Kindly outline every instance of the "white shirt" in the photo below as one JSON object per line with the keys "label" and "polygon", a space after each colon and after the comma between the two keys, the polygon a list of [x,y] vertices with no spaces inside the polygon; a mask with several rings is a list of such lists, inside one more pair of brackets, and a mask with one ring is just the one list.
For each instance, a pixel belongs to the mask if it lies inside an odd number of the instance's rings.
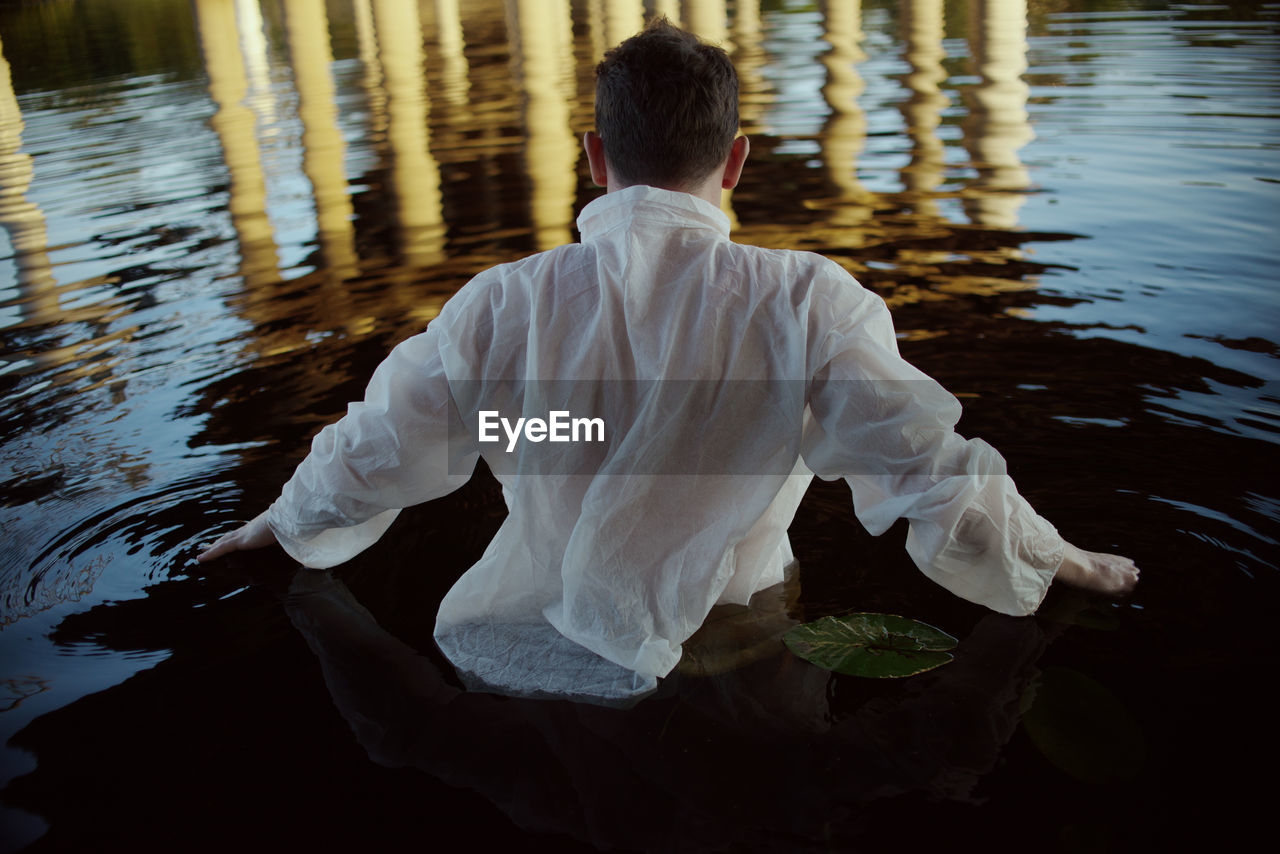
{"label": "white shirt", "polygon": [[[956,399],[900,357],[888,309],[838,265],[815,254],[738,245],[728,239],[729,221],[717,207],[688,194],[637,185],[593,200],[577,219],[583,241],[489,269],[460,289],[425,332],[400,344],[374,373],[364,401],[322,432],[267,517],[285,550],[306,566],[324,568],[343,562],[377,540],[401,508],[445,494],[465,482],[482,454],[501,483],[509,514],[480,560],[464,574],[441,602],[435,639],[469,686],[511,694],[625,704],[651,691],[681,658],[681,646],[717,602],[746,603],[752,593],[779,581],[793,556],[786,532],[813,473],[849,482],[856,514],[875,535],[903,516],[910,521],[907,551],[925,574],[957,595],[1004,613],[1023,615],[1036,609],[1062,559],[1064,542],[1018,494],[998,453],[981,440],[964,440],[952,431],[961,413]],[[499,431],[498,442],[479,442],[479,411],[546,419],[553,409],[604,421],[604,441],[553,444]]]}

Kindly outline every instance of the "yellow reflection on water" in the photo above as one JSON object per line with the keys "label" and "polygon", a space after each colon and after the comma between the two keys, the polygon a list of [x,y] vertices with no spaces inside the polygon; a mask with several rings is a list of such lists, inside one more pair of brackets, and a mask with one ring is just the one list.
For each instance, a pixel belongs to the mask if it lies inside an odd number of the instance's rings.
{"label": "yellow reflection on water", "polygon": [[968,94],[970,113],[964,124],[965,144],[978,171],[977,192],[967,195],[964,209],[974,223],[992,227],[1008,228],[1018,225],[1017,213],[1026,200],[1022,191],[1031,184],[1028,173],[1017,152],[1033,138],[1026,107],[1029,88],[1021,78],[1027,67],[1027,10],[1025,0],[977,0],[976,13],[971,19],[970,49],[982,82]]}
{"label": "yellow reflection on water", "polygon": [[838,194],[829,214],[830,223],[837,226],[853,226],[866,222],[872,216],[871,195],[857,179],[857,161],[865,145],[867,125],[865,113],[857,100],[866,88],[857,66],[867,58],[860,45],[864,37],[861,26],[861,0],[841,0],[825,4],[825,40],[832,46],[822,59],[827,73],[827,81],[822,90],[823,96],[831,111],[821,136],[822,156],[828,180]]}
{"label": "yellow reflection on water", "polygon": [[523,121],[526,131],[525,162],[530,184],[530,212],[537,250],[545,250],[570,242],[576,184],[577,141],[570,128],[570,100],[565,97],[562,81],[572,78],[572,53],[569,49],[571,21],[568,3],[543,0],[508,0],[507,9],[514,77],[524,96]]}
{"label": "yellow reflection on water", "polygon": [[[670,0],[490,0],[464,4],[457,0],[349,0],[370,137],[387,170],[386,194],[398,226],[398,250],[404,274],[444,264],[451,252],[485,242],[474,226],[450,237],[458,245],[446,247],[447,212],[455,207],[441,169],[461,164],[469,177],[491,174],[513,150],[522,156],[532,248],[546,249],[571,240],[580,145],[574,129],[590,126],[591,68],[604,50],[642,28],[646,16],[661,14],[730,50],[741,79],[742,127],[750,135],[763,132],[764,109],[779,97],[768,66],[787,58],[766,38],[787,9],[762,12],[760,0]],[[821,232],[841,247],[856,247],[894,227],[875,212],[907,205],[914,223],[945,223],[944,201],[959,196],[969,222],[989,227],[1013,228],[1031,179],[1017,152],[1032,136],[1026,114],[1026,0],[974,0],[966,8],[972,60],[979,82],[966,91],[963,142],[976,175],[962,190],[946,189],[947,145],[938,133],[950,101],[945,94],[944,0],[904,0],[898,11],[908,97],[900,103],[910,156],[900,170],[901,192],[872,191],[858,176],[867,141],[861,0],[829,0],[819,4],[821,37],[831,48],[814,57],[826,72],[820,95],[826,118],[815,138],[825,188],[803,198],[816,217],[807,235],[780,235],[787,243],[806,242]],[[244,253],[246,276],[276,270],[259,157],[243,107],[252,105],[263,128],[279,104],[271,97],[259,0],[198,0],[196,5],[217,116],[215,122],[232,177],[232,214]],[[326,16],[349,7],[320,0],[281,0],[290,67],[303,127],[303,169],[314,190],[317,234],[329,275],[339,280],[359,274],[360,265]],[[489,208],[493,240],[521,232],[520,224],[498,222],[503,208],[486,176],[478,182],[486,198],[461,202],[473,213],[478,203]],[[506,41],[506,71],[492,61],[495,32]],[[731,193],[724,193],[722,207],[738,228]],[[575,15],[581,43],[573,44]],[[509,133],[513,115],[521,136]]]}
{"label": "yellow reflection on water", "polygon": [[[261,7],[261,0],[195,0],[194,10],[216,115],[212,119],[229,172],[230,210],[250,291],[281,277],[273,218],[298,217],[265,191],[264,165],[288,138],[290,99],[281,81],[292,80],[301,130],[301,164],[313,196],[318,265],[315,309],[330,316],[349,303],[328,285],[370,276],[396,285],[362,308],[346,329],[370,328],[373,314],[390,307],[416,315],[424,309],[403,286],[457,280],[461,270],[570,242],[578,195],[581,130],[590,126],[593,68],[603,50],[641,29],[646,18],[659,13],[730,50],[741,79],[741,128],[763,139],[747,168],[750,182],[769,171],[768,107],[776,105],[815,116],[810,158],[788,166],[804,190],[784,199],[790,218],[741,226],[731,193],[721,203],[741,240],[832,252],[857,273],[862,249],[971,224],[992,228],[1014,228],[1031,179],[1018,151],[1032,136],[1027,113],[1027,8],[1025,0],[906,0],[897,8],[905,93],[892,104],[902,114],[902,162],[894,165],[901,190],[886,185],[887,170],[866,174],[868,130],[864,5],[860,0],[826,0],[813,6],[780,7],[757,0],[475,0],[287,0]],[[977,83],[964,90],[965,117],[950,120],[944,42],[946,9],[962,10]],[[879,253],[911,276],[937,279],[933,292],[993,286],[943,271],[949,251],[916,247]],[[829,49],[801,48],[822,70],[816,80],[797,67],[785,34],[812,26]],[[959,142],[943,138],[944,122],[958,122],[973,177],[948,176],[948,153],[960,169]],[[31,177],[6,167],[7,229]],[[360,65],[348,76],[335,77],[334,51],[353,53]],[[45,288],[47,302],[30,301],[29,312],[58,305],[44,258]],[[352,184],[374,187],[356,215]],[[985,264],[1019,257],[1017,247],[998,250]],[[783,190],[751,184],[767,204]],[[272,50],[264,34],[281,33],[285,50]],[[10,128],[4,150],[22,160]],[[339,104],[356,103],[356,118],[340,115]],[[778,153],[793,158],[802,145]]]}
{"label": "yellow reflection on water", "polygon": [[681,25],[681,4],[680,0],[654,0],[653,5],[655,15],[665,16],[670,22],[678,26]]}
{"label": "yellow reflection on water", "polygon": [[705,40],[729,49],[731,45],[727,44],[726,11],[724,0],[685,0],[683,7],[685,27]]}
{"label": "yellow reflection on water", "polygon": [[444,225],[439,167],[430,150],[429,102],[424,83],[423,32],[416,4],[389,0],[373,0],[373,15],[379,60],[387,98],[386,136],[391,160],[391,181],[401,233],[401,252],[408,267],[423,267],[439,262],[444,256]]}
{"label": "yellow reflection on water", "polygon": [[386,98],[378,56],[377,38],[375,34],[371,0],[353,0],[353,16],[362,74],[360,79],[367,101],[370,115],[369,128],[371,136],[377,138],[386,133]]}
{"label": "yellow reflection on water", "polygon": [[283,0],[289,48],[299,100],[298,110],[303,126],[303,169],[313,188],[318,231],[325,261],[331,274],[338,279],[350,278],[357,273],[357,260],[354,242],[353,213],[344,166],[345,147],[338,127],[334,88],[330,74],[332,59],[329,43],[328,21],[323,0]]}
{"label": "yellow reflection on water", "polygon": [[59,317],[59,303],[56,283],[47,253],[48,243],[44,214],[38,206],[26,198],[33,178],[32,158],[22,150],[23,121],[13,88],[10,68],[0,42],[0,226],[7,232],[17,268],[20,299],[19,311],[27,320],[37,323],[55,322]]}
{"label": "yellow reflection on water", "polygon": [[603,0],[604,4],[603,12],[604,24],[603,31],[606,48],[616,45],[640,31],[644,25],[643,14],[643,5],[641,0]]}
{"label": "yellow reflection on water", "polygon": [[271,89],[270,66],[259,0],[236,0],[236,15],[240,37],[240,44],[244,59],[248,90],[245,103],[256,113],[259,128],[271,127],[276,121],[276,103]]}
{"label": "yellow reflection on water", "polygon": [[242,273],[250,288],[278,278],[278,259],[271,228],[266,213],[266,192],[255,131],[255,115],[244,103],[248,89],[238,21],[233,0],[197,0],[195,8],[211,98],[218,108],[211,122],[221,144],[229,175],[229,212],[239,241]]}
{"label": "yellow reflection on water", "polygon": [[741,0],[735,5],[734,32],[735,49],[732,56],[739,78],[740,123],[744,132],[750,135],[759,129],[763,113],[773,99],[773,91],[760,72],[767,58],[763,47],[759,0]]}
{"label": "yellow reflection on water", "polygon": [[911,69],[904,80],[911,92],[911,97],[900,106],[912,145],[910,162],[902,171],[902,181],[905,191],[912,196],[916,213],[933,218],[939,215],[938,204],[932,193],[943,183],[945,172],[945,146],[937,134],[942,112],[949,105],[949,99],[940,91],[940,85],[948,77],[943,65],[944,9],[942,0],[906,0],[901,9],[901,33],[906,47],[905,56]]}
{"label": "yellow reflection on water", "polygon": [[465,55],[466,44],[458,0],[435,0],[432,9],[434,13],[434,40],[443,68],[440,92],[443,101],[455,115],[469,116],[469,65]]}

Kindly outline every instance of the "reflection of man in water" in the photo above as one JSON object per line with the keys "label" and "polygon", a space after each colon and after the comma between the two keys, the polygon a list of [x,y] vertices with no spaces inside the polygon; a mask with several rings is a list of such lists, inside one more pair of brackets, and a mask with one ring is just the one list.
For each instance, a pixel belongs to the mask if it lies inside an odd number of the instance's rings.
{"label": "reflection of man in water", "polygon": [[[286,612],[318,660],[334,704],[371,760],[389,768],[416,767],[456,788],[480,792],[524,831],[567,834],[596,848],[644,851],[863,851],[882,841],[899,850],[927,850],[957,838],[956,817],[931,805],[926,820],[903,827],[899,818],[920,808],[899,800],[896,811],[885,802],[905,796],[972,804],[985,800],[974,790],[993,769],[1018,724],[1020,700],[1035,683],[1036,663],[1058,628],[1046,621],[987,614],[959,644],[952,664],[909,680],[891,693],[838,700],[830,689],[831,674],[781,653],[712,678],[672,678],[652,698],[626,711],[568,702],[514,699],[454,688],[435,662],[387,633],[335,575],[298,569],[284,598]],[[1005,840],[1045,833],[1040,810],[1024,817],[1003,808],[994,825]]]}
{"label": "reflection of man in water", "polygon": [[[953,432],[961,410],[954,398],[900,357],[886,306],[834,263],[812,254],[733,244],[717,200],[738,181],[749,147],[737,130],[737,75],[724,52],[660,20],[607,54],[597,70],[596,131],[583,139],[594,180],[609,191],[585,207],[578,221],[583,241],[485,271],[459,290],[425,332],[399,345],[374,374],[364,400],[316,437],[311,451],[270,509],[201,553],[201,560],[277,542],[305,566],[327,569],[374,543],[402,508],[443,495],[464,483],[482,454],[503,486],[509,513],[487,551],[442,600],[434,637],[469,686],[505,693],[625,704],[650,693],[680,660],[683,645],[716,603],[747,603],[753,593],[779,582],[793,558],[786,531],[813,473],[848,481],[859,520],[877,535],[901,517],[910,521],[907,549],[922,572],[959,596],[1011,615],[1033,612],[1054,578],[1103,593],[1123,594],[1136,583],[1138,571],[1129,559],[1081,551],[1063,540],[1018,494],[994,448]],[[572,414],[602,419],[608,432],[606,446],[590,446],[571,468],[524,469],[506,464],[505,442],[481,444],[475,430],[479,412],[500,410],[529,418],[548,415],[538,382],[572,380],[594,409]],[[525,432],[527,451],[546,449]]]}

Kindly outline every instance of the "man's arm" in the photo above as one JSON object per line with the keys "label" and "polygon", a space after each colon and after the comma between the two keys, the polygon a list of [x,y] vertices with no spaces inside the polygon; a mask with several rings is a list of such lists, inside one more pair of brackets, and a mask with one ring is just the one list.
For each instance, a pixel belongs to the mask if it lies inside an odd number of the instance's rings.
{"label": "man's arm", "polygon": [[823,341],[808,399],[815,419],[806,429],[804,460],[819,476],[843,476],[851,487],[858,517],[872,534],[884,532],[898,517],[910,520],[907,549],[924,574],[961,597],[1010,615],[1034,612],[1052,580],[1109,595],[1124,595],[1134,587],[1139,573],[1131,560],[1119,556],[1087,552],[1070,544],[1018,494],[1000,454],[981,440],[965,440],[953,431],[962,411],[954,397],[899,355],[889,314],[880,299],[861,295],[840,313],[845,329]]}
{"label": "man's arm", "polygon": [[268,510],[206,548],[197,558],[204,563],[233,551],[259,548],[278,542],[291,556],[308,567],[325,568],[344,562],[380,538],[401,509],[445,494],[467,482],[478,456],[467,430],[461,425],[444,370],[435,324],[426,332],[400,343],[374,373],[363,401],[352,403],[343,419],[324,428],[313,440],[310,452]]}

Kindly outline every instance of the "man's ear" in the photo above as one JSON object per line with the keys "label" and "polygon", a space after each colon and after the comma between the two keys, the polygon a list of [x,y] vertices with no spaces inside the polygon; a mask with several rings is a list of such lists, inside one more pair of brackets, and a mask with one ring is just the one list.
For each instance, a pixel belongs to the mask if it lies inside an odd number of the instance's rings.
{"label": "man's ear", "polygon": [[599,187],[608,187],[608,172],[604,152],[603,141],[594,131],[587,131],[583,138],[583,146],[588,159],[592,180]]}
{"label": "man's ear", "polygon": [[722,189],[733,189],[739,181],[749,150],[749,140],[744,134],[734,139],[724,170],[721,185]]}

